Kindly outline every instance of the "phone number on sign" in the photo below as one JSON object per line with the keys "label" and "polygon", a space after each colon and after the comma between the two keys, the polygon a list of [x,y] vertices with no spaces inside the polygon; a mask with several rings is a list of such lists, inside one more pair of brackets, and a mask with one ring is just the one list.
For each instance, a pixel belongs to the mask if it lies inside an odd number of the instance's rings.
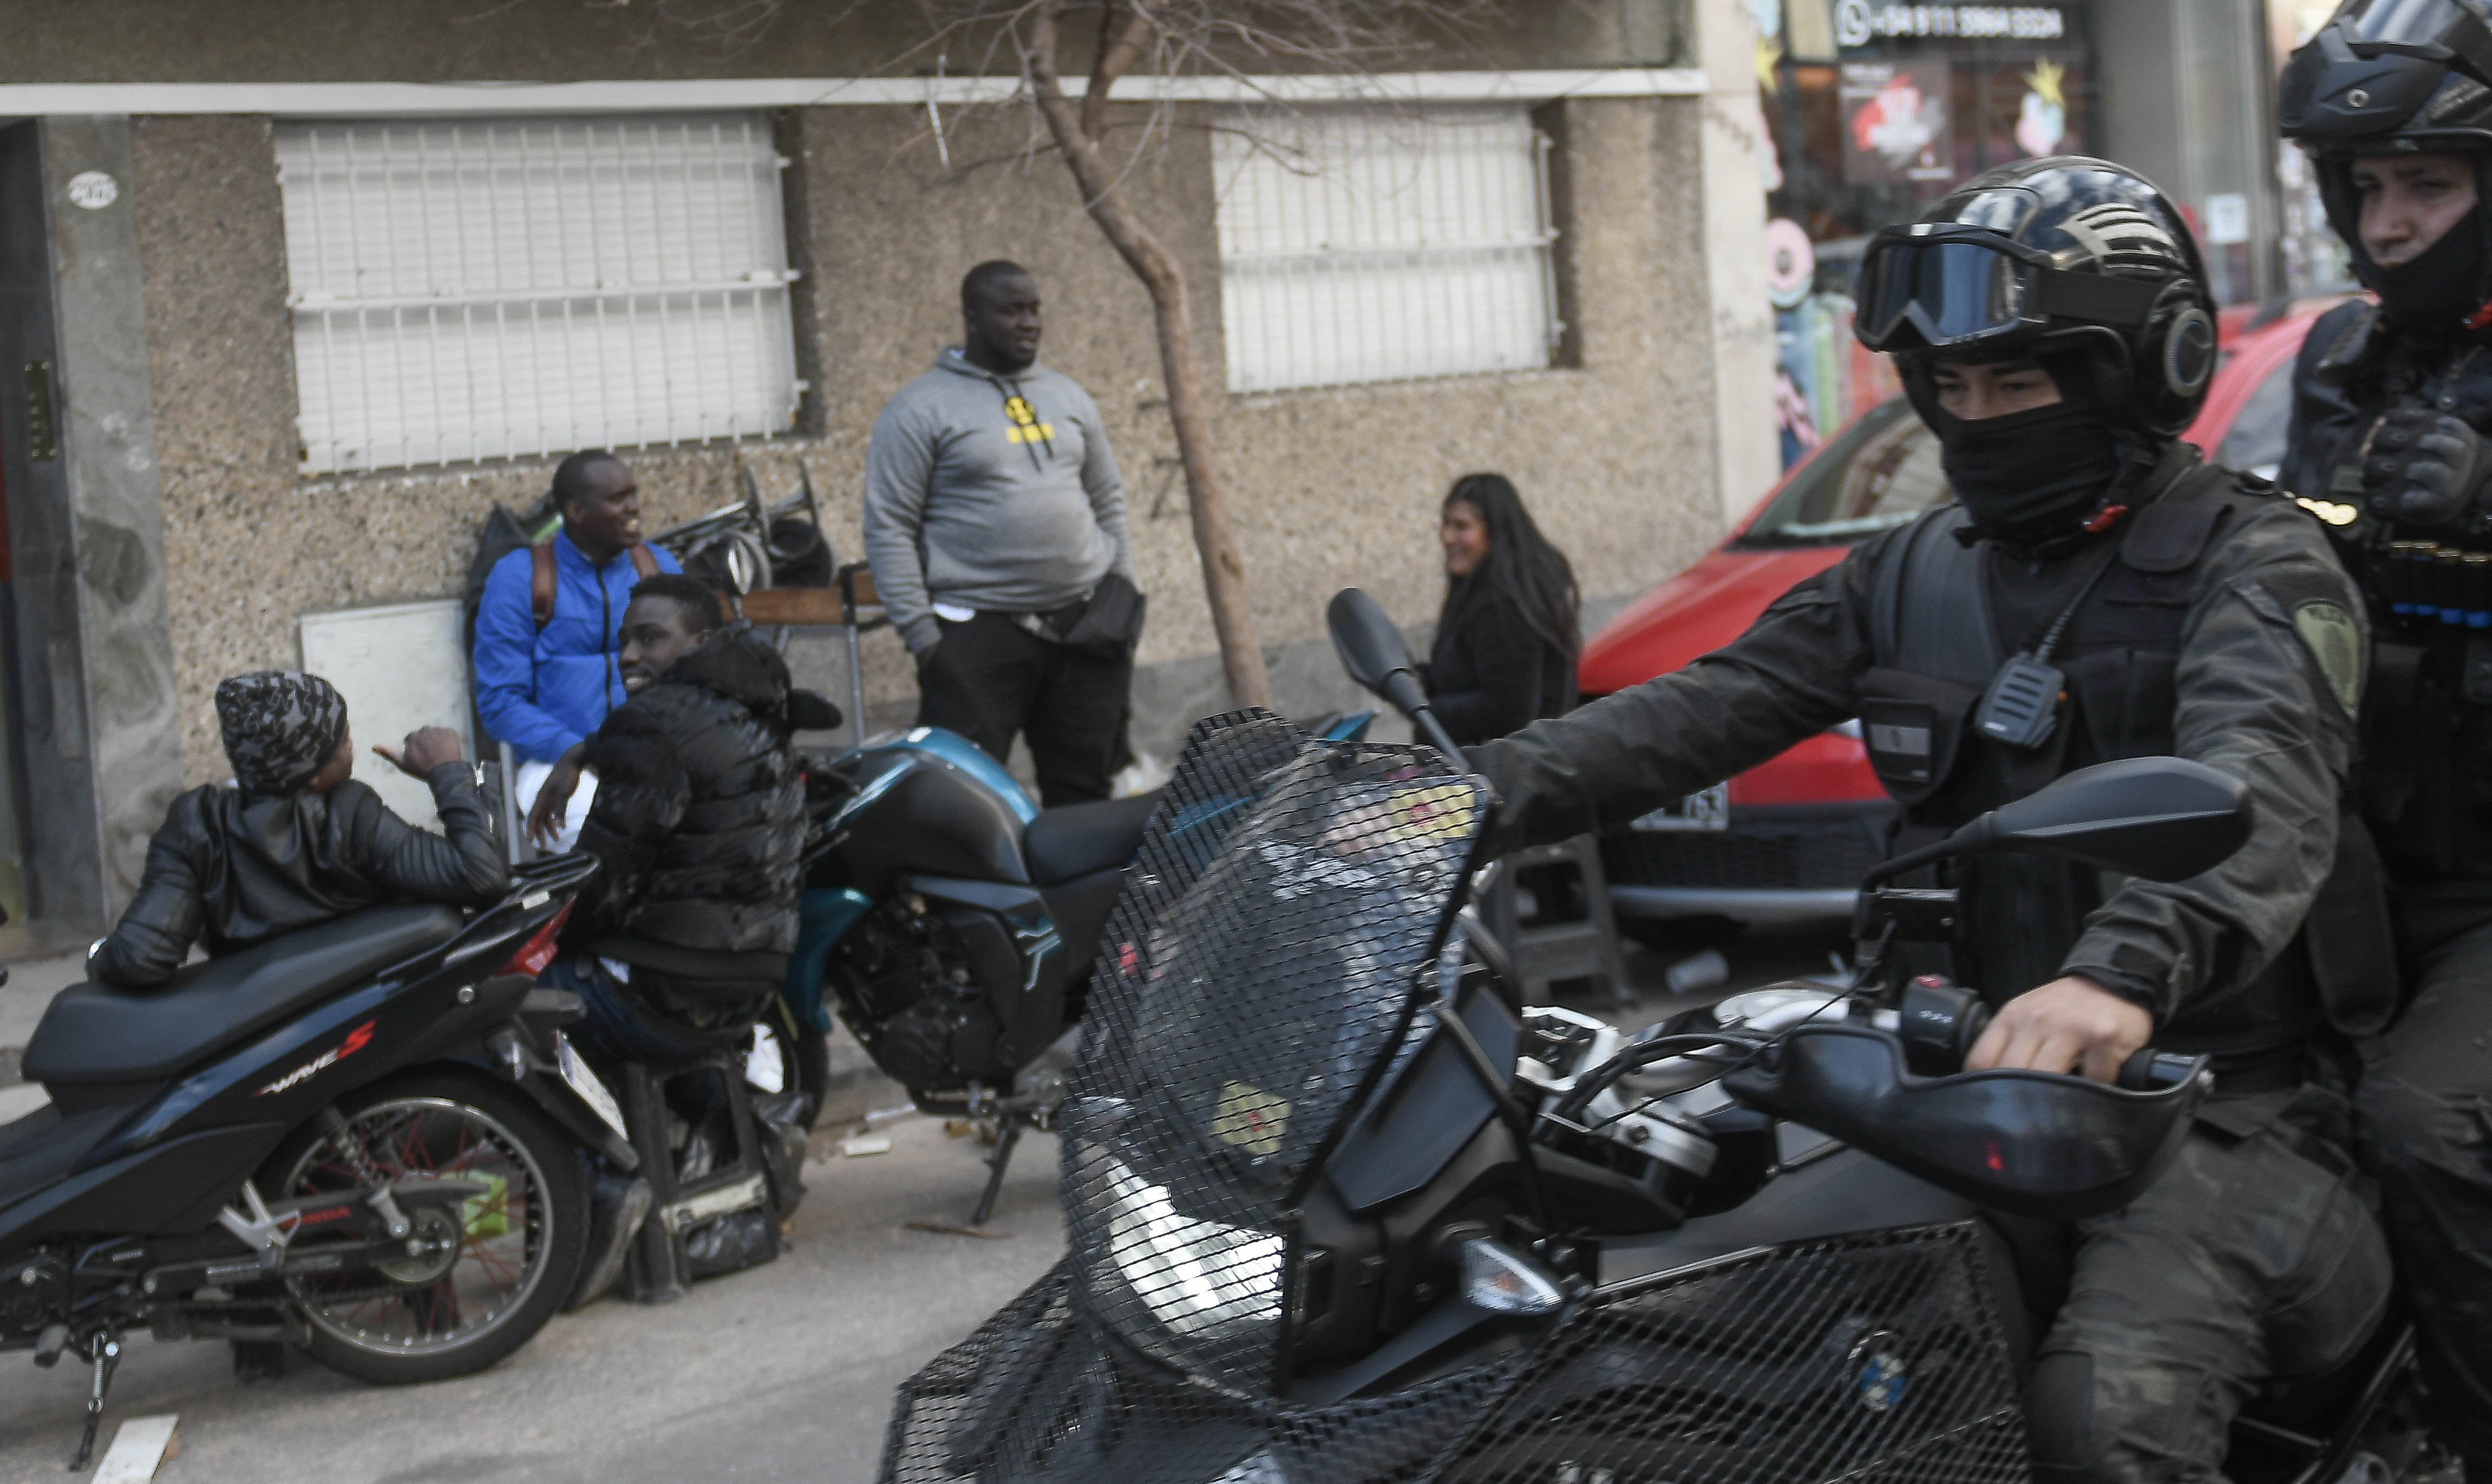
{"label": "phone number on sign", "polygon": [[1842,0],[1836,11],[1836,38],[1842,45],[1858,46],[1880,37],[1917,37],[1998,38],[2051,41],[2062,39],[2066,33],[2065,14],[2057,7],[2028,6],[1874,4],[1867,0]]}

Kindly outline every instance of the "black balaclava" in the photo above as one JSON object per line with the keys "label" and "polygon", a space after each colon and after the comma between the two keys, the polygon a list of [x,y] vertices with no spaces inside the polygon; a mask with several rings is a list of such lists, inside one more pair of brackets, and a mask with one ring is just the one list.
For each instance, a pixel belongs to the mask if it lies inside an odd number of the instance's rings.
{"label": "black balaclava", "polygon": [[2485,253],[2481,205],[2475,214],[2451,226],[2441,238],[2409,262],[2392,268],[2371,263],[2369,276],[2380,297],[2385,317],[2399,330],[2418,333],[2455,335],[2483,299]]}
{"label": "black balaclava", "polygon": [[2097,511],[2122,466],[2121,439],[2097,406],[2085,368],[2070,358],[2056,357],[2048,367],[2062,394],[2061,402],[2025,412],[1972,422],[1951,417],[1931,401],[1928,418],[1942,444],[1943,471],[1974,528],[2009,545],[2029,550],[2078,533]]}

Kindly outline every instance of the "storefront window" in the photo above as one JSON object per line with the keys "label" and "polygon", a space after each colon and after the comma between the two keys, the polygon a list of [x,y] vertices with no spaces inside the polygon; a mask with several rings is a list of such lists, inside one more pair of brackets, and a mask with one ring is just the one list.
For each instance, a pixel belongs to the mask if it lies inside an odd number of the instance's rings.
{"label": "storefront window", "polygon": [[2041,156],[2087,152],[2092,71],[2082,5],[1885,4],[1879,0],[1754,0],[1760,34],[1758,77],[1772,156],[1767,164],[1768,252],[1782,355],[1780,411],[1787,466],[1854,416],[1896,391],[1892,371],[1851,339],[1852,281],[1866,236],[1887,223],[1911,219],[1963,180],[1994,166]]}

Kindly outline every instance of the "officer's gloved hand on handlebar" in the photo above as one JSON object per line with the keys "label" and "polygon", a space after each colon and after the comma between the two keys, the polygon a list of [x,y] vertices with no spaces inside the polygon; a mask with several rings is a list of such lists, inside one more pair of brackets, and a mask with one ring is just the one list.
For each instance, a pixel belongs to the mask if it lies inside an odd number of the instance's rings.
{"label": "officer's gloved hand on handlebar", "polygon": [[2117,1082],[2123,1062],[2148,1044],[2153,1031],[2153,1017],[2142,1006],[2081,975],[2063,975],[2015,998],[2000,1010],[1965,1058],[1969,1072],[1997,1068],[2029,1069],[2057,1073],[2076,1072],[2103,1083]]}
{"label": "officer's gloved hand on handlebar", "polygon": [[2492,524],[2486,497],[2492,494],[2492,447],[2465,422],[2428,406],[2401,405],[2386,413],[2374,427],[2362,468],[2367,507],[2373,516],[2418,532],[2458,533],[2478,522]]}

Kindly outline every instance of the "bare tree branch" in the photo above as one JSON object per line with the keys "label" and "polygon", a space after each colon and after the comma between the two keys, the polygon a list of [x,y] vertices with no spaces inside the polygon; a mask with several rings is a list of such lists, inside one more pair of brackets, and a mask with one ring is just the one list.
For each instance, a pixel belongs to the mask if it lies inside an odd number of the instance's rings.
{"label": "bare tree branch", "polygon": [[[1141,137],[1112,154],[1108,141],[1133,125],[1110,121],[1113,89],[1129,75],[1219,78],[1291,113],[1295,111],[1266,81],[1275,75],[1319,74],[1360,80],[1398,64],[1476,56],[1475,44],[1517,15],[1558,4],[1589,13],[1600,0],[919,0],[914,39],[881,67],[887,74],[964,54],[964,76],[1018,76],[1021,85],[1009,104],[1033,114],[1032,138],[1012,159],[1033,161],[1053,146],[1076,184],[1081,205],[1145,289],[1152,305],[1171,418],[1206,598],[1231,695],[1242,705],[1268,705],[1268,685],[1247,595],[1243,558],[1232,528],[1184,266],[1146,222],[1125,187],[1173,132],[1176,108],[1167,95],[1142,107]],[[769,31],[786,0],[706,0],[717,7],[702,25],[747,46]],[[1078,15],[1098,19],[1083,87],[1078,101],[1064,91],[1066,20]],[[880,17],[892,0],[855,0],[814,22],[837,24],[870,9]],[[657,0],[661,17],[679,22],[688,0]],[[956,167],[950,177],[1001,160],[997,158]],[[1256,148],[1280,156],[1285,147],[1259,138]]]}

